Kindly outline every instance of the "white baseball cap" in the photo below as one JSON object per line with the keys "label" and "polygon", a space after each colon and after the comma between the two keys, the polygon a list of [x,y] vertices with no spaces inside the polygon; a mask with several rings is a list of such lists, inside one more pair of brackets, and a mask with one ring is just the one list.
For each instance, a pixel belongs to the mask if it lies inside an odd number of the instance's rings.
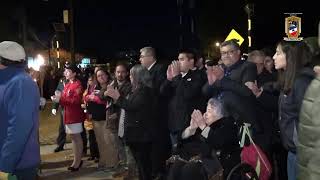
{"label": "white baseball cap", "polygon": [[12,61],[21,62],[25,60],[26,56],[24,48],[19,44],[15,42],[11,41],[4,41],[0,43],[0,56],[4,58]]}

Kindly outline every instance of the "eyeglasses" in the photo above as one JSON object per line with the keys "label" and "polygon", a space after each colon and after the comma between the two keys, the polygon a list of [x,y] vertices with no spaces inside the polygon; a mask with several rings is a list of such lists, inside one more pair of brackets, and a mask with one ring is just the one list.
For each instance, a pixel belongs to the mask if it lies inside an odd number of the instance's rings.
{"label": "eyeglasses", "polygon": [[234,49],[229,51],[219,53],[222,55],[220,56],[225,56],[230,55],[228,56],[233,55],[233,53],[237,50]]}
{"label": "eyeglasses", "polygon": [[140,55],[140,58],[149,57],[151,56],[149,55]]}

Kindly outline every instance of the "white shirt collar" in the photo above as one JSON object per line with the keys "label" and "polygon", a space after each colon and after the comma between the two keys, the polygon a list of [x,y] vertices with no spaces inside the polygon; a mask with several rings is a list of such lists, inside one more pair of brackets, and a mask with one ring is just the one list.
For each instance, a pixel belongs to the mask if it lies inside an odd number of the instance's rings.
{"label": "white shirt collar", "polygon": [[182,78],[186,76],[187,74],[188,73],[181,72]]}
{"label": "white shirt collar", "polygon": [[151,64],[148,68],[148,70],[149,72],[151,68],[155,65],[156,61],[155,62]]}

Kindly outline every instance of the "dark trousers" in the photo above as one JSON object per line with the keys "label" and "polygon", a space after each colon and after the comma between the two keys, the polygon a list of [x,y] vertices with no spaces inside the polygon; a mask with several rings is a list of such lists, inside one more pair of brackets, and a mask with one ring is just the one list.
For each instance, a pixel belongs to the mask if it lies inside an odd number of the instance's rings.
{"label": "dark trousers", "polygon": [[60,111],[59,114],[60,118],[60,122],[58,136],[56,140],[57,144],[58,147],[63,148],[64,145],[66,141],[66,135],[64,122],[63,115],[63,111]]}
{"label": "dark trousers", "polygon": [[151,152],[151,143],[147,142],[133,142],[135,143],[129,142],[131,143],[127,143],[129,147],[136,162],[139,172],[139,180],[151,180],[152,178],[151,173],[152,175],[152,163],[150,158]]}
{"label": "dark trousers", "polygon": [[89,137],[89,144],[90,152],[90,156],[94,158],[99,158],[99,153],[98,146],[97,144],[95,135],[94,130],[90,130],[88,131]]}
{"label": "dark trousers", "polygon": [[166,137],[165,139],[166,135],[163,134],[163,137],[158,139],[154,139],[156,140],[152,142],[152,150],[151,154],[152,166],[152,174],[155,176],[160,174],[164,174],[166,169],[166,161],[170,156],[171,150],[171,146],[169,134],[167,134],[167,139]]}
{"label": "dark trousers", "polygon": [[83,153],[86,154],[87,152],[87,135],[86,131],[84,127],[84,123],[82,123],[83,131],[82,130],[81,135],[83,143]]}
{"label": "dark trousers", "polygon": [[37,167],[33,167],[33,168],[20,169],[15,171],[13,175],[15,175],[16,176],[18,180],[35,180],[37,179],[37,175],[38,169]]}

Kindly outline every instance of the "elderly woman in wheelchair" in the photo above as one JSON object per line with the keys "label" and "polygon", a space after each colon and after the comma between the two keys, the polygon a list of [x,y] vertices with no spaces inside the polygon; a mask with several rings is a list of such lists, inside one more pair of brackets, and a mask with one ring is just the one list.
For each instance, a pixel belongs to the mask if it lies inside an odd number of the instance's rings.
{"label": "elderly woman in wheelchair", "polygon": [[167,160],[168,170],[168,180],[189,180],[187,179],[207,180],[220,179],[225,178],[233,167],[240,163],[240,150],[238,140],[238,129],[233,118],[227,117],[224,114],[224,110],[221,102],[216,99],[209,99],[207,106],[207,111],[203,114],[198,110],[194,110],[192,114],[189,126],[181,132],[178,151]]}

